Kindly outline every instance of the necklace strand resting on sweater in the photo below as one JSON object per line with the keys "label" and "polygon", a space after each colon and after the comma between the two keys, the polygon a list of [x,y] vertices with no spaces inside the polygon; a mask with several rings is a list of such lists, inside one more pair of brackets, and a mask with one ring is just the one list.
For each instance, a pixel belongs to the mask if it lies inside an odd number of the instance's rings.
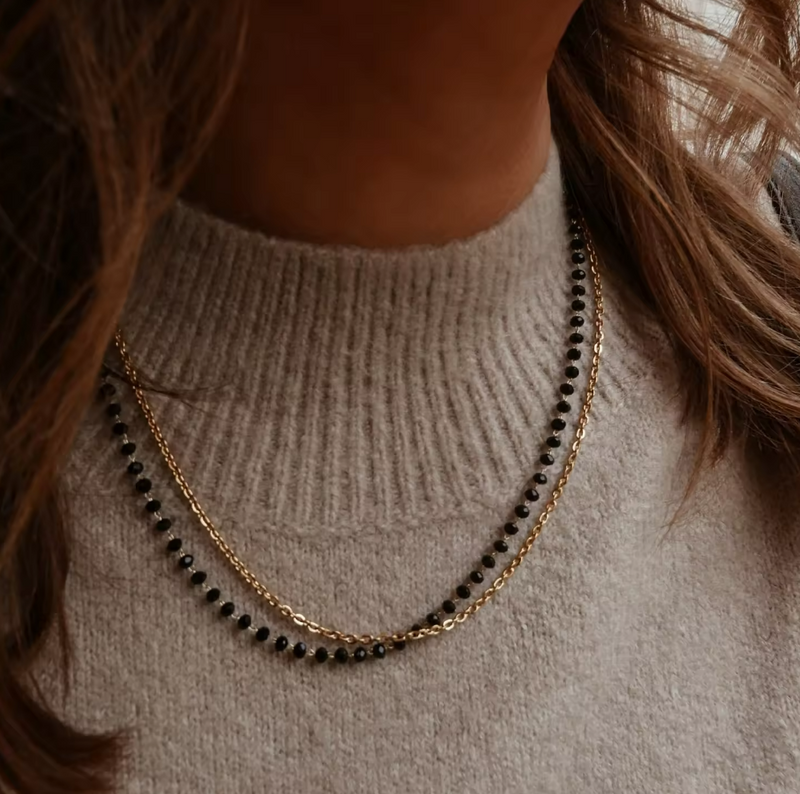
{"label": "necklace strand resting on sweater", "polygon": [[[389,650],[403,650],[408,641],[418,641],[452,630],[480,611],[511,578],[531,549],[557,505],[574,467],[585,432],[597,383],[603,334],[603,303],[599,269],[595,250],[572,205],[568,204],[570,210],[569,241],[571,274],[568,363],[564,370],[565,380],[558,387],[559,397],[539,461],[540,467],[524,490],[524,498],[513,509],[513,516],[502,525],[501,535],[481,557],[481,561],[442,603],[439,609],[429,613],[424,620],[407,629],[375,634],[358,634],[325,626],[300,614],[271,591],[250,571],[225,540],[194,494],[169,447],[150,406],[121,332],[116,333],[115,342],[128,381],[160,452],[189,506],[224,558],[237,574],[275,610],[305,631],[343,644],[332,655],[324,645],[310,650],[303,641],[291,642],[282,634],[272,644],[277,652],[288,651],[296,658],[310,657],[321,663],[331,659],[342,662],[384,658]],[[272,634],[267,626],[256,627],[248,613],[237,613],[234,603],[223,599],[219,588],[208,585],[206,572],[197,568],[182,539],[174,534],[172,520],[164,516],[161,503],[153,494],[153,483],[144,473],[144,465],[136,456],[136,444],[130,439],[128,426],[121,418],[122,408],[115,385],[109,380],[110,370],[104,368],[100,393],[107,402],[107,414],[111,418],[113,437],[121,442],[120,451],[128,460],[127,471],[135,477],[134,489],[145,497],[145,511],[152,519],[155,532],[166,537],[166,550],[177,557],[177,569],[190,575],[190,581],[203,592],[208,603],[217,605],[222,616],[233,620],[241,630],[251,632],[257,642],[265,643]],[[570,451],[550,496],[514,557],[480,596],[471,601],[473,588],[483,583],[487,575],[497,567],[499,555],[509,552],[509,540],[520,532],[519,521],[529,518],[532,506],[541,499],[537,488],[548,483],[546,471],[556,464],[555,456],[562,446],[561,433],[568,427],[564,417],[573,409],[568,399],[575,393],[574,381],[580,374],[578,363],[582,356],[581,345],[586,341],[583,333],[587,274],[583,267],[587,262],[594,290],[594,337],[591,341],[591,363],[585,396],[579,415]],[[358,646],[351,652],[346,646]]]}

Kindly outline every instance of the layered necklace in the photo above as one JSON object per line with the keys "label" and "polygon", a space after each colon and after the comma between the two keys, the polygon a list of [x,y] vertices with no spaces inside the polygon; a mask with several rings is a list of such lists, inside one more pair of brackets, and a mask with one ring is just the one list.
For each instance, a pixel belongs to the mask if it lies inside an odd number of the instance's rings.
{"label": "layered necklace", "polygon": [[[418,621],[376,634],[356,633],[309,619],[280,598],[273,589],[264,584],[232,548],[195,495],[158,424],[121,331],[115,334],[115,345],[127,380],[161,455],[200,528],[209,535],[220,556],[267,607],[303,634],[295,639],[253,620],[250,613],[224,596],[220,588],[214,585],[178,531],[139,455],[123,415],[121,396],[110,367],[103,367],[99,392],[111,425],[112,436],[123,458],[135,491],[143,500],[143,512],[154,535],[165,545],[175,571],[188,578],[202,601],[252,638],[253,643],[294,659],[311,659],[320,664],[380,660],[413,644],[454,630],[475,615],[509,582],[535,543],[558,504],[575,465],[585,433],[597,384],[603,336],[603,300],[596,252],[574,202],[567,196],[569,222],[565,258],[565,297],[570,311],[565,312],[566,349],[562,381],[554,386],[554,405],[540,450],[537,467],[509,515],[492,530],[493,535],[478,555],[480,562],[430,611],[420,609]],[[576,407],[576,384],[583,360],[589,360],[584,396]],[[578,411],[572,436],[564,439],[567,417]],[[542,499],[539,491],[552,480],[554,484],[548,498]]]}

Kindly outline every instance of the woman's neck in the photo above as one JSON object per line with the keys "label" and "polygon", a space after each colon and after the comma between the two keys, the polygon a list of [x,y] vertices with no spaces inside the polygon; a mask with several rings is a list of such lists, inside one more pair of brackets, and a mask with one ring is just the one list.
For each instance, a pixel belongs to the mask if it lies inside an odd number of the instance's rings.
{"label": "woman's neck", "polygon": [[221,216],[283,237],[386,248],[416,243],[439,243],[486,228],[516,206],[530,191],[546,164],[550,143],[550,120],[545,81],[556,47],[579,0],[556,3],[537,0],[453,0],[377,3],[359,0],[347,3],[271,1],[256,4],[241,79],[217,136],[190,182],[186,195]]}

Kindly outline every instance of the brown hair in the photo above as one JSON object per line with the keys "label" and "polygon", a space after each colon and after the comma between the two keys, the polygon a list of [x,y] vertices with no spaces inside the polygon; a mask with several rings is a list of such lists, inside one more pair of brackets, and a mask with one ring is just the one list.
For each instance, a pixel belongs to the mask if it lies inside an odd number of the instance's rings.
{"label": "brown hair", "polygon": [[[57,500],[59,467],[68,453],[131,282],[146,233],[178,193],[210,135],[234,81],[246,29],[247,0],[147,0],[112,3],[101,0],[0,0],[0,202],[0,594],[5,605],[0,616],[0,789],[37,794],[112,791],[118,738],[88,735],[67,727],[38,695],[31,666],[47,630],[53,626],[67,649],[63,599],[70,549],[68,526]],[[769,177],[779,146],[800,150],[797,53],[798,20],[795,0],[740,0],[742,14],[730,40],[655,0],[585,0],[560,44],[549,80],[554,131],[563,165],[603,259],[613,264],[669,331],[684,368],[688,409],[706,418],[708,451],[720,453],[737,430],[794,453],[800,439],[800,250],[756,211],[755,195]],[[689,146],[669,119],[675,99],[689,107],[697,124]],[[728,44],[723,58],[682,39],[681,32],[702,34]]]}

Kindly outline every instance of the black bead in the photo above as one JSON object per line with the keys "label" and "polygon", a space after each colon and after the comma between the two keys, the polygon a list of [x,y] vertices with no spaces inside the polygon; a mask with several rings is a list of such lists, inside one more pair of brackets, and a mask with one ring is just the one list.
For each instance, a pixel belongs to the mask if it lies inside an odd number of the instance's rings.
{"label": "black bead", "polygon": [[472,582],[476,584],[480,584],[484,581],[484,577],[481,571],[473,570],[470,574],[470,578]]}
{"label": "black bead", "polygon": [[582,327],[584,324],[584,318],[580,316],[576,315],[570,319],[570,325],[573,327]]}
{"label": "black bead", "polygon": [[573,295],[578,297],[582,296],[586,294],[586,288],[582,285],[578,284],[573,286],[571,291]]}
{"label": "black bead", "polygon": [[523,504],[515,506],[514,511],[517,517],[523,519],[528,517],[530,513],[529,508]]}
{"label": "black bead", "polygon": [[135,484],[135,488],[138,492],[142,493],[146,493],[150,491],[152,487],[151,481],[147,478],[142,478],[137,480]]}
{"label": "black bead", "polygon": [[323,663],[326,662],[329,656],[328,650],[324,647],[318,647],[315,651],[314,656],[315,660],[319,663]]}
{"label": "black bead", "polygon": [[162,518],[157,522],[155,526],[156,530],[160,532],[164,532],[168,530],[172,525],[172,521],[168,518]]}
{"label": "black bead", "polygon": [[463,600],[470,598],[471,591],[469,586],[465,584],[460,584],[456,589],[456,594],[458,598]]}
{"label": "black bead", "polygon": [[235,605],[231,602],[226,602],[221,606],[220,611],[221,615],[226,617],[230,617],[234,613],[235,609]]}
{"label": "black bead", "polygon": [[583,280],[586,276],[585,270],[580,269],[576,269],[571,274],[573,279],[578,280]]}
{"label": "black bead", "polygon": [[307,651],[307,647],[304,642],[299,642],[294,645],[292,652],[294,657],[299,659],[304,657]]}
{"label": "black bead", "polygon": [[244,614],[238,618],[237,623],[238,628],[242,630],[248,629],[250,626],[252,621],[250,615]]}
{"label": "black bead", "polygon": [[187,555],[182,556],[179,561],[179,567],[186,569],[192,566],[194,560],[192,555]]}
{"label": "black bead", "polygon": [[456,610],[456,605],[453,601],[448,599],[443,602],[442,607],[443,611],[448,614],[453,614]]}
{"label": "black bead", "polygon": [[132,461],[127,468],[128,473],[135,475],[141,474],[143,472],[144,468],[143,464],[139,461]]}
{"label": "black bead", "polygon": [[575,390],[573,384],[565,383],[560,385],[559,389],[562,394],[568,396],[573,395]]}
{"label": "black bead", "polygon": [[289,644],[288,640],[285,636],[281,635],[275,641],[275,650],[281,652],[287,649]]}
{"label": "black bead", "polygon": [[441,620],[438,614],[434,613],[430,613],[426,618],[427,623],[431,626],[437,626],[441,624]]}
{"label": "black bead", "polygon": [[495,567],[496,561],[494,557],[490,555],[485,555],[480,559],[484,567],[490,569]]}
{"label": "black bead", "polygon": [[497,539],[493,544],[496,551],[500,553],[507,553],[509,548],[507,542],[501,539]]}
{"label": "black bead", "polygon": [[219,588],[212,588],[206,592],[206,599],[210,604],[219,600],[221,594]]}
{"label": "black bead", "polygon": [[548,453],[543,453],[540,457],[540,462],[542,465],[549,466],[553,465],[554,459],[552,455]]}
{"label": "black bead", "polygon": [[515,535],[519,532],[519,528],[514,522],[509,522],[504,525],[504,530],[506,534],[511,535]]}
{"label": "black bead", "polygon": [[566,427],[566,421],[560,418],[556,418],[552,420],[551,425],[552,428],[557,431],[563,431]]}
{"label": "black bead", "polygon": [[532,488],[530,488],[525,491],[525,496],[528,501],[534,502],[539,500],[540,496],[537,490]]}
{"label": "black bead", "polygon": [[150,499],[145,505],[145,510],[150,513],[154,513],[160,510],[161,504],[159,500],[155,499]]}
{"label": "black bead", "polygon": [[570,348],[567,352],[567,358],[572,361],[578,361],[581,357],[581,351],[576,348]]}
{"label": "black bead", "polygon": [[560,447],[561,443],[560,439],[555,436],[551,436],[546,439],[546,443],[548,447],[552,448],[556,448]]}
{"label": "black bead", "polygon": [[573,220],[568,228],[568,232],[571,234],[575,234],[579,233],[581,229],[579,223]]}
{"label": "black bead", "polygon": [[580,333],[576,332],[571,334],[569,338],[569,342],[574,345],[582,343],[584,340],[584,336]]}
{"label": "black bead", "polygon": [[570,365],[565,370],[565,376],[571,379],[574,379],[578,377],[580,373],[577,367]]}
{"label": "black bead", "polygon": [[577,312],[585,310],[585,305],[584,301],[575,299],[572,303],[571,306],[573,310]]}
{"label": "black bead", "polygon": [[392,645],[393,649],[399,651],[404,650],[406,646],[406,642],[404,640],[400,640],[398,641],[393,641]]}
{"label": "black bead", "polygon": [[177,551],[181,549],[182,544],[182,540],[179,538],[172,538],[167,544],[167,550],[171,552]]}
{"label": "black bead", "polygon": [[343,664],[347,663],[349,659],[349,654],[346,648],[342,647],[338,647],[334,654],[334,658],[338,663]]}
{"label": "black bead", "polygon": [[116,422],[112,427],[112,432],[116,435],[120,436],[126,434],[129,426],[123,422]]}
{"label": "black bead", "polygon": [[120,449],[121,454],[128,456],[134,453],[136,449],[136,443],[128,441],[123,444]]}
{"label": "black bead", "polygon": [[566,401],[562,400],[557,403],[557,410],[561,413],[568,413],[571,409],[571,405]]}
{"label": "black bead", "polygon": [[118,403],[111,403],[107,406],[106,411],[107,415],[111,417],[115,417],[120,415],[122,410],[122,406]]}
{"label": "black bead", "polygon": [[114,385],[110,383],[106,382],[101,385],[98,393],[101,398],[105,398],[110,397],[116,393],[116,389]]}
{"label": "black bead", "polygon": [[574,252],[572,255],[572,262],[575,264],[583,264],[586,260],[585,255],[581,252]]}
{"label": "black bead", "polygon": [[196,585],[200,585],[204,583],[207,578],[207,574],[203,571],[196,571],[191,575],[191,580],[192,584]]}
{"label": "black bead", "polygon": [[358,646],[353,653],[353,657],[356,662],[363,662],[367,657],[367,652],[365,648]]}
{"label": "black bead", "polygon": [[378,643],[373,646],[372,651],[373,657],[376,659],[381,659],[385,658],[386,654],[386,647],[382,643]]}
{"label": "black bead", "polygon": [[578,251],[585,247],[585,241],[582,237],[577,237],[570,241],[570,246],[574,251]]}
{"label": "black bead", "polygon": [[541,473],[536,473],[533,477],[534,482],[538,484],[542,485],[547,483],[547,478],[545,474]]}
{"label": "black bead", "polygon": [[270,630],[267,626],[262,626],[256,631],[255,635],[255,639],[259,642],[265,642],[269,638],[270,634]]}

